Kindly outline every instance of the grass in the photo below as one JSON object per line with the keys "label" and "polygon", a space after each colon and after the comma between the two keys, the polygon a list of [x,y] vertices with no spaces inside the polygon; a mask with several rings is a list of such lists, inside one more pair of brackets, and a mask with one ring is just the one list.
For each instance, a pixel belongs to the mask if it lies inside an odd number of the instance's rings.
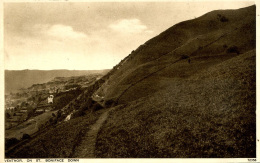
{"label": "grass", "polygon": [[[255,28],[255,6],[234,11],[217,11],[211,12],[199,18],[177,24],[146,43],[131,54],[128,60],[119,70],[114,72],[98,91],[107,98],[120,96],[119,103],[127,104],[126,108],[115,110],[99,132],[96,145],[96,157],[109,158],[142,158],[159,157],[187,158],[192,157],[215,158],[256,157],[256,99]],[[139,83],[134,83],[162,66],[166,68]],[[186,60],[171,64],[178,58],[185,54],[191,58],[191,64]],[[218,18],[219,13],[229,21],[222,21]],[[125,92],[122,97],[119,92]],[[241,18],[246,15],[245,19]],[[123,91],[128,88],[127,92]]]}
{"label": "grass", "polygon": [[[224,11],[216,11],[208,13],[198,18],[177,24],[150,40],[138,48],[127,57],[127,61],[122,65],[119,64],[119,69],[113,71],[106,82],[98,89],[97,94],[104,96],[104,99],[118,98],[121,93],[131,85],[146,75],[163,66],[169,66],[162,76],[166,76],[169,74],[173,77],[180,75],[181,77],[187,77],[194,72],[194,74],[213,65],[235,56],[237,53],[230,52],[229,47],[237,47],[237,49],[241,54],[255,48],[255,36],[256,30],[255,21],[255,6],[250,6],[252,7],[245,8],[235,11],[236,10]],[[191,61],[190,66],[185,65],[179,67],[171,66],[171,62],[175,61],[184,55],[189,56]],[[124,96],[120,103],[123,103],[143,97],[143,95],[138,95],[140,91],[136,90],[132,92],[136,92]],[[150,95],[150,88],[155,87],[159,84],[161,79],[158,76],[158,79],[151,79],[146,88],[147,94],[145,95]],[[215,57],[219,56],[215,59],[200,58],[199,64],[193,64],[201,57]],[[220,21],[218,15],[227,18],[227,22]],[[156,84],[152,84],[154,80]],[[136,94],[138,97],[135,98]]]}
{"label": "grass", "polygon": [[54,99],[53,107],[56,109],[54,110],[58,110],[64,107],[65,106],[72,100],[83,92],[83,90],[77,89],[78,90],[73,90],[68,92],[64,92],[57,94],[57,95]]}
{"label": "grass", "polygon": [[[27,134],[31,135],[38,131],[39,130],[39,126],[46,124],[51,117],[52,117],[52,113],[54,113],[57,111],[53,111],[49,112],[46,112],[37,116],[31,118],[31,122],[27,121],[19,125],[18,126],[5,131],[5,137],[8,138],[14,138],[21,139],[23,135],[23,134]],[[74,98],[83,91],[79,90],[74,90],[76,91],[71,91],[63,93],[60,93],[55,99],[53,104],[56,110],[60,109],[66,105]]]}
{"label": "grass", "polygon": [[[104,96],[104,101],[121,98],[115,102],[126,106],[114,110],[99,131],[96,144],[95,156],[105,158],[148,158],[152,157],[161,158],[187,158],[192,157],[215,158],[256,157],[256,88],[255,49],[255,19],[255,5],[244,9],[212,12],[198,18],[177,24],[144,44],[134,51],[123,61],[101,79],[91,86],[85,91],[83,99],[75,100],[74,104],[69,107],[65,115],[74,110],[84,110],[88,104],[85,98],[90,98],[93,93]],[[103,110],[96,112],[90,109],[85,116],[79,112],[80,117],[71,120],[67,123],[62,123],[53,127],[47,132],[40,135],[12,153],[11,157],[72,157],[76,146],[80,145],[82,135],[87,132],[88,126],[94,123]],[[68,101],[64,96],[62,107],[76,95],[69,95]],[[188,63],[188,59],[183,59],[173,64],[177,60],[183,55],[188,56],[192,63]],[[230,52],[228,48],[236,46],[239,53]],[[229,21],[220,21],[218,14],[224,17]]]}
{"label": "grass", "polygon": [[38,131],[38,127],[42,124],[44,124],[52,117],[52,113],[56,112],[54,111],[50,111],[52,112],[46,112],[40,115],[34,117],[27,121],[22,123],[19,125],[15,127],[5,131],[5,138],[14,138],[21,139],[23,135],[23,134],[27,134],[31,135]]}
{"label": "grass", "polygon": [[87,112],[85,116],[79,117],[71,120],[67,122],[63,122],[55,126],[50,127],[48,131],[37,136],[21,147],[17,149],[8,156],[5,157],[12,158],[68,158],[72,156],[74,152],[75,147],[79,144],[83,135],[89,130],[89,126],[96,122],[97,119],[102,112],[102,110],[97,112]]}
{"label": "grass", "polygon": [[256,118],[255,111],[256,107],[255,80],[255,51],[250,52],[226,61],[214,66],[206,71],[185,79],[177,79],[169,80],[167,88],[157,92],[153,95],[129,103],[127,107],[119,110],[115,110],[100,131],[98,137],[96,147],[96,153],[97,157],[128,158],[151,158],[149,157],[164,158],[170,157],[177,158],[213,158],[256,157]]}

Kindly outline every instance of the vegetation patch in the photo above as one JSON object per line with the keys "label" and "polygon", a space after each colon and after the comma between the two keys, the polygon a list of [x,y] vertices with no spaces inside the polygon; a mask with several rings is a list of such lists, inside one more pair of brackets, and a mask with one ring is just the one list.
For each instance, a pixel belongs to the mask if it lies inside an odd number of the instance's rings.
{"label": "vegetation patch", "polygon": [[233,53],[240,54],[239,50],[237,46],[232,46],[227,49],[227,53]]}
{"label": "vegetation patch", "polygon": [[255,113],[256,107],[255,59],[255,50],[226,61],[202,72],[188,79],[178,79],[172,80],[172,84],[166,88],[157,92],[153,95],[131,102],[125,108],[115,110],[101,129],[98,135],[96,146],[96,153],[97,157],[128,158],[148,158],[152,157],[159,158],[217,158],[256,157],[256,117]]}
{"label": "vegetation patch", "polygon": [[61,123],[49,128],[48,131],[41,134],[37,136],[27,143],[21,147],[17,149],[12,153],[5,157],[10,158],[67,158],[72,156],[74,152],[74,148],[80,143],[82,137],[89,129],[90,125],[96,122],[97,119],[102,112],[103,111],[97,112],[87,112],[86,115],[78,118],[72,119],[70,121]]}
{"label": "vegetation patch", "polygon": [[222,22],[228,22],[230,20],[223,15],[219,14],[217,15],[219,20]]}
{"label": "vegetation patch", "polygon": [[53,106],[56,110],[58,110],[64,107],[65,106],[72,100],[80,94],[81,94],[83,90],[79,89],[75,89],[77,90],[68,91],[70,92],[65,92],[57,94],[57,96],[55,98]]}

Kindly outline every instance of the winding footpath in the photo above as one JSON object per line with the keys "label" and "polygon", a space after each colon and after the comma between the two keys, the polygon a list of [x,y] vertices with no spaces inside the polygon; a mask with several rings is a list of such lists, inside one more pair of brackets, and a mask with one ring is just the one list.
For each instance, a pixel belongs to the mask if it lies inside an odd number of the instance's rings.
{"label": "winding footpath", "polygon": [[115,108],[110,108],[110,109],[103,113],[101,115],[97,121],[96,122],[96,123],[91,126],[89,131],[87,132],[85,136],[83,136],[81,141],[80,145],[75,148],[75,152],[73,156],[73,158],[95,158],[95,153],[94,155],[95,150],[95,146],[97,137],[97,135],[101,127],[107,118],[108,118],[109,112],[113,110]]}

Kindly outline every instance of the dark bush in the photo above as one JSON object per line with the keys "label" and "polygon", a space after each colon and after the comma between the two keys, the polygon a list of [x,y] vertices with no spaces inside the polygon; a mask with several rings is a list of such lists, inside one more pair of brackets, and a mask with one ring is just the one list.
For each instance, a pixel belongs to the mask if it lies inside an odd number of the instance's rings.
{"label": "dark bush", "polygon": [[52,124],[54,120],[52,119],[54,118],[50,118],[49,121],[50,124]]}
{"label": "dark bush", "polygon": [[95,102],[92,98],[88,98],[86,103],[86,107],[91,108],[95,103]]}
{"label": "dark bush", "polygon": [[98,110],[103,109],[103,106],[98,103],[95,103],[92,108],[93,111],[97,111]]}
{"label": "dark bush", "polygon": [[187,55],[181,55],[181,59],[186,59],[190,57]]}
{"label": "dark bush", "polygon": [[227,18],[224,16],[220,14],[218,14],[218,19],[222,22],[228,22],[229,21],[228,18]]}
{"label": "dark bush", "polygon": [[57,113],[57,118],[58,120],[61,116],[62,112],[60,109]]}
{"label": "dark bush", "polygon": [[89,107],[92,106],[92,101],[88,100],[87,100],[83,102],[82,102],[79,108],[81,109],[79,110],[84,110],[82,111],[88,110]]}
{"label": "dark bush", "polygon": [[223,16],[223,17],[220,18],[220,21],[223,22],[227,22],[229,20],[227,18]]}
{"label": "dark bush", "polygon": [[56,101],[54,101],[53,107],[55,107],[55,109],[60,109],[67,105],[71,100],[74,100],[72,99],[82,93],[82,90],[78,89],[76,90],[75,90],[63,93],[59,95],[59,98],[56,98]]}
{"label": "dark bush", "polygon": [[5,149],[7,149],[12,146],[18,143],[20,141],[18,139],[14,138],[8,138],[10,139],[6,138],[5,141]]}
{"label": "dark bush", "polygon": [[240,54],[240,53],[237,46],[232,46],[227,49],[227,53],[235,53]]}
{"label": "dark bush", "polygon": [[79,109],[79,110],[72,114],[71,119],[74,118],[75,118],[86,115],[85,111],[83,110],[85,109]]}
{"label": "dark bush", "polygon": [[115,104],[115,100],[111,99],[110,99],[106,101],[105,102],[105,106],[107,107],[111,107]]}
{"label": "dark bush", "polygon": [[29,139],[31,138],[30,135],[25,133],[24,135],[23,133],[22,140]]}
{"label": "dark bush", "polygon": [[5,113],[5,117],[8,118],[12,117],[11,116],[9,113]]}
{"label": "dark bush", "polygon": [[33,109],[31,106],[30,109],[27,109],[27,119],[28,119],[34,115],[36,109]]}
{"label": "dark bush", "polygon": [[62,121],[68,116],[66,114],[61,114],[59,118],[56,120],[60,121]]}

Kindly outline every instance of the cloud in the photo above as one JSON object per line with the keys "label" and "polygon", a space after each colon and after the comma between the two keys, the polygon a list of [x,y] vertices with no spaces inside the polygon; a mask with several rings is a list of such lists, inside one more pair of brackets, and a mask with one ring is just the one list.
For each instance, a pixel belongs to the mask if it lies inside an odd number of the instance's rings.
{"label": "cloud", "polygon": [[140,20],[138,19],[122,19],[120,20],[119,20],[114,23],[109,25],[109,29],[110,28],[115,31],[117,32],[124,33],[132,33],[130,34],[136,33],[140,33],[148,31],[148,33],[154,32],[150,30],[146,30],[148,29],[146,25],[142,24]]}
{"label": "cloud", "polygon": [[131,20],[121,19],[113,24],[108,28],[109,24],[104,25],[102,30],[88,30],[87,34],[77,31],[75,27],[61,24],[38,23],[30,26],[25,26],[24,30],[30,34],[24,35],[20,35],[16,33],[11,36],[5,38],[5,68],[10,69],[68,69],[98,69],[111,68],[119,62],[123,58],[140,45],[152,37],[153,31],[150,30],[137,19],[129,19]]}
{"label": "cloud", "polygon": [[50,37],[54,37],[58,39],[82,39],[87,38],[87,35],[85,33],[74,31],[74,29],[70,26],[68,26],[60,24],[51,25],[45,24],[36,24],[34,27],[34,31],[43,35],[44,36]]}

